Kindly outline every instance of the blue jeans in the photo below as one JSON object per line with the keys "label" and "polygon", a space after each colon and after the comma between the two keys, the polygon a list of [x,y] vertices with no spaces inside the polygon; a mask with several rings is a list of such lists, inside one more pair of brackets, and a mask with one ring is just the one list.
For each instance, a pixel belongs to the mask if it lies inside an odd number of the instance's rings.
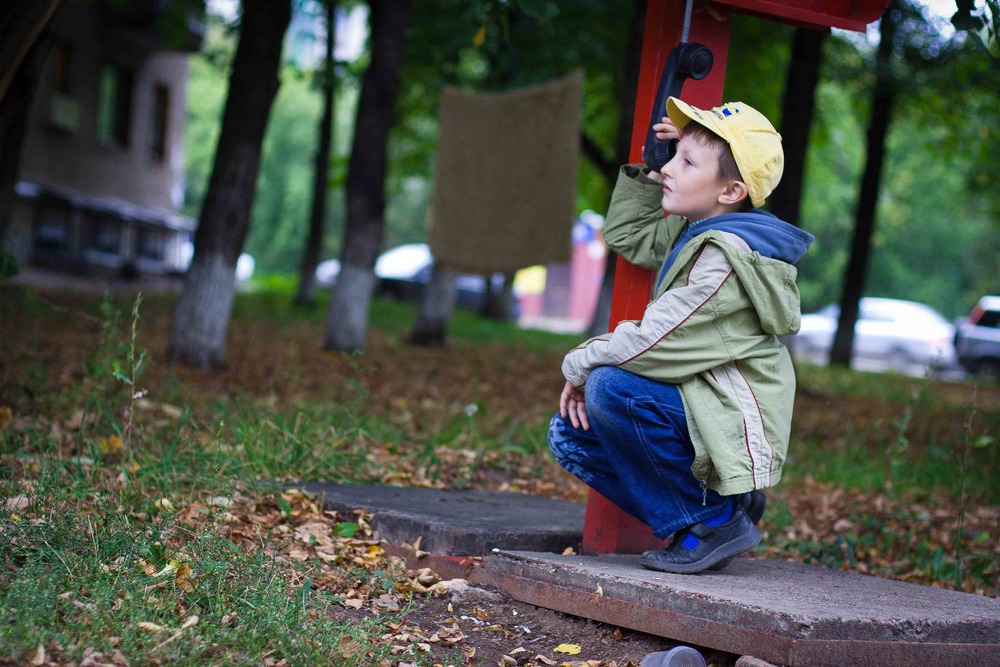
{"label": "blue jeans", "polygon": [[732,502],[703,486],[691,471],[694,455],[680,392],[675,385],[653,381],[615,367],[601,366],[591,371],[585,386],[585,401],[590,430],[578,429],[557,413],[551,420],[548,439],[556,460],[568,471],[623,510],[649,525],[658,538],[664,538],[684,527],[713,518],[729,508]]}

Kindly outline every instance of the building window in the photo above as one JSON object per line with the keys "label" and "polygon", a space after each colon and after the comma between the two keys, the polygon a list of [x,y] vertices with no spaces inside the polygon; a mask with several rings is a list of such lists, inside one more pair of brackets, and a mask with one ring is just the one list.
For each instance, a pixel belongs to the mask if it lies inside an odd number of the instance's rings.
{"label": "building window", "polygon": [[169,104],[170,100],[169,89],[164,84],[157,84],[154,89],[154,103],[150,139],[150,152],[155,159],[161,162],[165,160],[167,155],[167,149],[169,122]]}
{"label": "building window", "polygon": [[50,99],[48,122],[51,128],[65,132],[74,133],[80,128],[80,102],[73,93],[73,82],[71,74],[71,66],[73,54],[71,47],[64,43],[53,44],[50,57],[50,68],[52,88]]}
{"label": "building window", "polygon": [[90,246],[90,250],[110,255],[116,255],[120,254],[121,248],[121,225],[116,221],[103,217],[91,220],[93,227]]}
{"label": "building window", "polygon": [[140,259],[158,261],[162,261],[166,255],[166,235],[161,231],[153,229],[145,229],[140,232],[138,255]]}
{"label": "building window", "polygon": [[70,72],[70,65],[72,57],[72,50],[66,43],[57,43],[52,46],[50,57],[52,80],[52,91],[57,94],[68,95],[72,93],[71,77]]}
{"label": "building window", "polygon": [[65,222],[60,220],[47,219],[37,225],[35,236],[35,249],[43,251],[49,251],[66,250],[69,246],[69,237]]}
{"label": "building window", "polygon": [[132,77],[131,72],[109,65],[102,65],[99,72],[97,118],[97,137],[101,142],[117,145],[124,148],[128,146],[131,115]]}

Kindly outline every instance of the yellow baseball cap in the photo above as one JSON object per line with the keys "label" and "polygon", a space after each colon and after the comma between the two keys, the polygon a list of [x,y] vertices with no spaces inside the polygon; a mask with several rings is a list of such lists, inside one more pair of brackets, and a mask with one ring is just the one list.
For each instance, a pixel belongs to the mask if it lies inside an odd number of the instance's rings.
{"label": "yellow baseball cap", "polygon": [[731,102],[707,111],[696,108],[674,97],[669,97],[666,104],[666,112],[672,123],[681,131],[691,121],[697,122],[725,140],[729,144],[738,167],[746,185],[751,202],[756,207],[761,206],[780,181],[783,171],[784,161],[780,135],[765,116],[745,103]]}

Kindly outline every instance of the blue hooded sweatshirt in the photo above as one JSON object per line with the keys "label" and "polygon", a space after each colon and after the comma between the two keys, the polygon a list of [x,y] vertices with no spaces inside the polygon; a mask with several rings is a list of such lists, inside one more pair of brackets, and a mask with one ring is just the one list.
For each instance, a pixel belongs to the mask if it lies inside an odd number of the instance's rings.
{"label": "blue hooded sweatshirt", "polygon": [[661,282],[682,248],[695,237],[710,230],[717,230],[734,234],[740,237],[755,251],[768,258],[785,262],[794,265],[805,253],[814,239],[813,235],[779,219],[771,213],[758,209],[749,212],[731,213],[689,223],[679,236],[663,265],[657,278],[657,285]]}

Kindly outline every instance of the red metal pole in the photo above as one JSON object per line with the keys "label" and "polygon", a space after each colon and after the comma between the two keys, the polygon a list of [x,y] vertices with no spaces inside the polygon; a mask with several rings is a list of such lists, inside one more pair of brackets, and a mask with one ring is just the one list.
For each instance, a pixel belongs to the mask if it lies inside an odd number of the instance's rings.
{"label": "red metal pole", "polygon": [[[652,106],[655,99],[660,76],[670,51],[681,41],[685,3],[681,0],[648,0],[643,46],[633,123],[631,162],[642,162],[642,149]],[[682,94],[684,100],[700,108],[711,108],[722,103],[730,28],[731,8],[696,0],[691,20],[688,41],[703,43],[713,51],[714,65],[709,76],[699,81],[689,80],[685,82]],[[591,491],[588,497],[582,544],[584,553],[635,553],[652,548],[662,548],[665,543],[655,538],[647,525],[623,511],[598,493]],[[610,328],[627,319],[641,319],[649,299],[654,273],[633,265],[618,257],[610,320]]]}

